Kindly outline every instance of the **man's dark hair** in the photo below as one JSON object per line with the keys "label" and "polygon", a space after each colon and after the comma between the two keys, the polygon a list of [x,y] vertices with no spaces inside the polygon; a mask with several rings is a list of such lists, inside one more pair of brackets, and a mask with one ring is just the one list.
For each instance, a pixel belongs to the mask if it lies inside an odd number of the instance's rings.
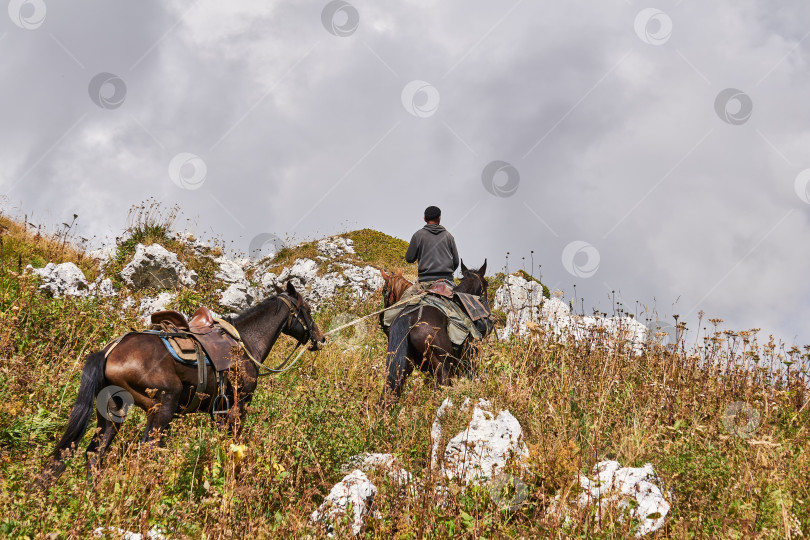
{"label": "man's dark hair", "polygon": [[434,206],[430,206],[425,209],[424,216],[425,220],[431,221],[437,219],[441,217],[441,211],[438,207]]}

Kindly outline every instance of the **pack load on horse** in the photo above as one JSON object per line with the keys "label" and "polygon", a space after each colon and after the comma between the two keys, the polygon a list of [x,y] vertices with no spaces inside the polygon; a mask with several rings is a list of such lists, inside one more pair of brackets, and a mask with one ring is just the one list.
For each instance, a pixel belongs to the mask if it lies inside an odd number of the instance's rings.
{"label": "pack load on horse", "polygon": [[[384,280],[384,307],[388,308],[401,301],[400,305],[385,311],[379,317],[385,335],[389,335],[391,324],[404,309],[418,310],[420,306],[431,306],[443,311],[449,322],[447,332],[454,346],[454,352],[458,357],[466,340],[480,340],[487,336],[493,328],[490,309],[486,297],[455,291],[455,284],[447,280],[440,280],[432,283],[424,293],[402,300],[402,290],[396,291],[396,285],[401,283],[408,287],[413,284],[405,278],[400,270],[392,274],[388,274],[382,269],[381,274]],[[462,271],[468,270],[464,266]]]}
{"label": "pack load on horse", "polygon": [[[290,282],[284,290],[277,288],[276,293],[244,311],[228,318],[216,319],[206,307],[198,309],[190,321],[177,311],[162,311],[152,315],[152,326],[149,330],[128,332],[87,357],[82,373],[79,391],[66,428],[41,479],[41,485],[55,481],[65,469],[65,460],[84,436],[96,401],[97,430],[86,451],[88,478],[119,430],[126,416],[126,408],[134,403],[146,412],[147,421],[141,442],[159,441],[174,416],[195,412],[208,412],[213,418],[232,411],[238,422],[229,422],[231,429],[242,426],[246,411],[257,385],[259,376],[283,371],[293,365],[289,361],[295,351],[276,369],[267,368],[263,363],[282,332],[297,340],[299,346],[309,342],[309,350],[318,350],[326,339],[312,318],[310,307]],[[115,392],[105,391],[115,387]]]}
{"label": "pack load on horse", "polygon": [[388,388],[398,396],[405,379],[415,366],[436,374],[436,384],[446,384],[455,368],[471,358],[470,342],[485,337],[493,328],[487,299],[486,260],[479,270],[469,270],[461,261],[462,279],[458,286],[454,286],[453,275],[460,261],[454,238],[441,224],[441,210],[431,205],[424,212],[425,226],[413,235],[405,256],[406,263],[418,262],[418,279],[415,285],[406,280],[401,272],[392,275],[382,272],[385,283],[383,291],[385,308],[397,305],[380,316],[381,325],[389,338],[387,365],[389,369]]}

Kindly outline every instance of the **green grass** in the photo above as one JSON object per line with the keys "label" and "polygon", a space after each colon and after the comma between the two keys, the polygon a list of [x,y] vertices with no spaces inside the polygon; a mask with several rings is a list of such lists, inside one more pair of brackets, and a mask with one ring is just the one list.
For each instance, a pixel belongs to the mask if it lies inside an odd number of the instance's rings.
{"label": "green grass", "polygon": [[[350,456],[364,451],[394,453],[427,487],[415,498],[375,472],[368,475],[380,490],[374,504],[381,517],[370,517],[363,538],[625,538],[632,535],[629,523],[603,522],[601,528],[589,515],[573,513],[566,523],[548,511],[556,497],[566,498],[579,475],[603,459],[616,459],[628,467],[651,462],[675,498],[661,538],[786,538],[795,526],[810,535],[810,394],[795,364],[790,375],[735,369],[726,362],[734,353],[719,333],[713,336],[718,348],[711,364],[661,347],[638,357],[581,344],[559,344],[539,334],[523,340],[485,341],[476,380],[456,379],[451,387],[435,390],[431,377],[416,373],[408,380],[402,399],[392,411],[377,407],[385,376],[386,337],[372,325],[355,348],[338,341],[319,353],[306,353],[298,369],[261,380],[241,436],[233,441],[201,414],[175,419],[164,448],[140,447],[136,442],[145,421],[140,409],[126,421],[92,487],[85,482],[83,452],[71,459],[65,475],[47,494],[32,491],[32,484],[61,433],[76,394],[84,356],[131,327],[140,325],[131,309],[122,315],[121,300],[51,299],[37,291],[37,280],[17,273],[18,259],[39,256],[58,263],[59,247],[66,258],[81,259],[80,253],[7,226],[0,271],[0,453],[0,536],[38,538],[53,534],[58,538],[88,537],[94,528],[109,525],[140,533],[155,524],[177,537],[322,537],[323,531],[308,525],[308,517],[343,474],[339,468]],[[530,450],[527,501],[515,512],[499,510],[484,487],[465,491],[450,484],[447,499],[437,500],[433,488],[439,480],[429,474],[431,424],[438,406],[447,396],[460,403],[466,397],[488,397],[497,409],[509,409],[521,424]],[[396,262],[402,242],[372,231],[354,231],[358,260],[381,265]],[[211,299],[217,286],[211,265],[176,245],[180,257],[201,274],[201,286],[180,292],[175,305],[186,310]],[[734,436],[723,427],[723,411],[734,401],[744,401],[760,411],[761,422],[749,440]],[[341,296],[315,316],[323,330],[341,313],[361,315],[379,307],[379,297],[360,304]],[[764,359],[781,352],[748,336],[747,351]],[[294,346],[286,336],[277,345],[268,363],[277,364]],[[468,421],[464,413],[448,416],[450,437]],[[233,443],[246,446],[242,459],[230,450]],[[348,537],[340,526],[336,537]]]}
{"label": "green grass", "polygon": [[416,265],[405,262],[404,258],[408,246],[408,242],[371,229],[362,229],[341,235],[353,240],[355,249],[360,260],[367,264],[392,271],[397,268],[403,268],[403,273],[416,275]]}

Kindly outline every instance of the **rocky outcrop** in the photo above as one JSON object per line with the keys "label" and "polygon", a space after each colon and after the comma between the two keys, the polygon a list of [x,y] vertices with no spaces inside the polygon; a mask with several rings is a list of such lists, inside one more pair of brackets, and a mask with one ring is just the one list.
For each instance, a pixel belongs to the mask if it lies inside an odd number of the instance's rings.
{"label": "rocky outcrop", "polygon": [[107,298],[115,296],[117,292],[111,280],[102,276],[101,275],[96,282],[90,285],[90,293],[100,297]]}
{"label": "rocky outcrop", "polygon": [[[377,493],[377,488],[360,469],[355,469],[332,488],[329,494],[317,510],[313,512],[310,518],[312,523],[323,523],[329,533],[334,532],[334,524],[348,516],[352,533],[356,536],[362,532],[367,518],[371,510],[371,506]],[[351,515],[348,514],[351,509]]]}
{"label": "rocky outcrop", "polygon": [[[448,397],[439,408],[431,430],[431,437],[433,441],[432,458],[433,469],[441,471],[449,480],[456,480],[464,484],[484,483],[503,472],[510,460],[520,461],[529,457],[528,449],[523,439],[522,426],[508,410],[499,411],[496,416],[488,400],[480,399],[473,409],[472,418],[467,428],[450,439],[442,452],[440,447],[443,433],[442,418],[454,405]],[[467,411],[471,402],[468,398],[460,408]]]}
{"label": "rocky outcrop", "polygon": [[291,267],[284,268],[275,282],[280,285],[290,280],[297,289],[302,289],[313,283],[318,276],[319,265],[316,260],[306,259],[296,259]]}
{"label": "rocky outcrop", "polygon": [[502,332],[502,336],[517,335],[525,335],[527,331],[526,322],[537,322],[540,318],[540,312],[544,299],[542,285],[536,281],[529,281],[518,275],[508,275],[504,281],[504,285],[495,292],[493,307],[504,312],[507,318],[505,326]]}
{"label": "rocky outcrop", "polygon": [[493,307],[504,312],[506,316],[506,325],[498,334],[503,339],[513,336],[525,336],[533,334],[540,334],[564,341],[578,341],[589,340],[595,344],[606,344],[610,349],[620,345],[625,346],[635,354],[639,354],[643,351],[649,332],[646,326],[629,316],[600,317],[573,315],[568,305],[558,298],[543,298],[542,293],[542,286],[538,283],[516,275],[508,275],[503,286],[496,291]]}
{"label": "rocky outcrop", "polygon": [[214,259],[214,262],[218,264],[218,269],[215,273],[215,278],[229,284],[236,283],[247,283],[244,267],[237,261],[222,256]]}
{"label": "rocky outcrop", "polygon": [[79,297],[84,296],[90,293],[90,287],[82,271],[74,263],[68,262],[59,264],[49,263],[44,267],[40,269],[35,269],[29,265],[26,269],[41,277],[43,282],[39,289],[49,292],[55,297],[70,296]]}
{"label": "rocky outcrop", "polygon": [[368,265],[361,267],[345,263],[337,263],[343,270],[343,274],[347,279],[352,291],[359,299],[364,300],[382,288],[385,283],[380,273],[379,269]]}
{"label": "rocky outcrop", "polygon": [[146,324],[150,324],[150,317],[152,313],[168,309],[168,304],[174,300],[177,296],[175,293],[163,291],[154,297],[149,297],[149,296],[142,298],[138,308],[141,320]]}
{"label": "rocky outcrop", "polygon": [[222,306],[238,312],[245,310],[251,306],[257,299],[255,290],[246,283],[235,283],[228,286],[221,294],[219,304]]}
{"label": "rocky outcrop", "polygon": [[317,244],[317,251],[323,256],[330,258],[336,258],[343,255],[350,254],[355,254],[354,245],[353,240],[337,236],[320,239]]}
{"label": "rocky outcrop", "polygon": [[301,258],[294,261],[292,266],[284,268],[279,275],[269,272],[264,274],[261,279],[261,286],[269,295],[275,286],[283,287],[287,281],[291,281],[298,291],[302,291],[305,295],[312,308],[316,310],[333,297],[341,288],[348,288],[355,297],[360,300],[366,299],[381,289],[384,283],[378,269],[368,265],[361,267],[349,263],[339,262],[327,265],[326,272],[321,272],[321,264],[313,259]]}
{"label": "rocky outcrop", "polygon": [[249,283],[246,277],[245,270],[246,265],[250,264],[250,259],[232,260],[226,257],[219,257],[213,260],[219,265],[214,277],[228,285],[221,293],[219,304],[234,311],[242,311],[246,309],[259,299],[258,291]]}
{"label": "rocky outcrop", "polygon": [[166,540],[167,538],[161,529],[156,526],[152,526],[144,535],[115,527],[102,527],[96,528],[93,532],[93,536],[97,538],[105,538],[123,540]]}
{"label": "rocky outcrop", "polygon": [[412,475],[402,466],[397,457],[391,454],[383,453],[364,453],[351,457],[346,464],[341,467],[341,471],[346,472],[350,470],[358,469],[366,473],[374,471],[387,475],[399,485],[405,485],[410,484],[413,480]]}
{"label": "rocky outcrop", "polygon": [[190,287],[194,286],[197,280],[196,272],[188,270],[178,259],[177,255],[167,250],[159,244],[153,244],[147,247],[142,244],[138,244],[133,258],[119,274],[127,285],[135,289],[140,289],[148,287],[159,289],[178,288],[182,286]]}
{"label": "rocky outcrop", "polygon": [[599,516],[614,515],[608,510],[612,507],[619,511],[615,513],[618,523],[624,523],[626,512],[632,520],[639,522],[634,531],[635,536],[639,537],[660,529],[664,524],[671,507],[662,489],[660,481],[652,465],[648,463],[641,467],[621,467],[617,461],[608,460],[597,463],[594,467],[592,477],[580,476],[579,480],[582,491],[574,503],[580,508],[599,507],[599,511],[594,513],[598,521],[605,518]]}

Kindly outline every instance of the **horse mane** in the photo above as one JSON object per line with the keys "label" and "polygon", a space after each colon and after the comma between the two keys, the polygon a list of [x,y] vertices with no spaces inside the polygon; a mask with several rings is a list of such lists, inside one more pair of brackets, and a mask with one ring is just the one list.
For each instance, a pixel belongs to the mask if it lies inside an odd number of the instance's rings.
{"label": "horse mane", "polygon": [[258,316],[265,314],[271,303],[273,303],[275,307],[273,314],[277,313],[280,309],[282,302],[278,299],[278,295],[273,295],[266,298],[254,305],[239,313],[223,317],[227,321],[232,324],[237,324],[244,323]]}

